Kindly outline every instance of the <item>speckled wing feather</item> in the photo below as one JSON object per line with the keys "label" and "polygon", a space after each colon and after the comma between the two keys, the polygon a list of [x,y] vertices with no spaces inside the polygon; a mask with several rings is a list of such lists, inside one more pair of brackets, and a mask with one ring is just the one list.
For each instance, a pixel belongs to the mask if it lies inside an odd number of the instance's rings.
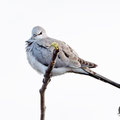
{"label": "speckled wing feather", "polygon": [[41,63],[47,66],[49,65],[52,58],[53,52],[53,48],[50,47],[53,42],[57,42],[59,44],[59,48],[60,50],[56,61],[55,68],[61,67],[65,67],[78,68],[82,66],[92,67],[96,65],[95,64],[88,62],[85,61],[79,58],[79,57],[72,48],[65,43],[61,41],[51,38],[47,37],[49,38],[46,38],[39,40],[34,43],[33,44],[32,53],[35,58]]}

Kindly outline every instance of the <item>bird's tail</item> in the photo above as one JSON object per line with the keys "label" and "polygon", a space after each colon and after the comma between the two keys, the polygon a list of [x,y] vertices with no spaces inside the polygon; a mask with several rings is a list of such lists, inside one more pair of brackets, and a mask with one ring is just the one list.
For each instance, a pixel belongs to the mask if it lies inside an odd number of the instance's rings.
{"label": "bird's tail", "polygon": [[93,71],[86,67],[85,68],[81,68],[89,74],[86,75],[88,75],[102,81],[112,85],[118,88],[120,88],[120,84],[117,83],[111,80],[110,80],[107,78]]}

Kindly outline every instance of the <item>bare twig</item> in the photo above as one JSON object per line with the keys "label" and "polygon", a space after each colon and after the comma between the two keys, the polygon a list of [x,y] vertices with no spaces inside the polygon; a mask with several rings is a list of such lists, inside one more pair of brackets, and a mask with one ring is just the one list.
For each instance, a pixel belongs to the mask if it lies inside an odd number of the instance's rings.
{"label": "bare twig", "polygon": [[120,106],[118,109],[118,114],[120,117]]}
{"label": "bare twig", "polygon": [[45,91],[47,87],[48,83],[49,84],[51,76],[51,72],[54,67],[56,58],[59,51],[59,49],[54,49],[53,54],[52,60],[48,67],[48,69],[47,69],[43,79],[43,84],[40,90],[39,89],[40,95],[40,101],[41,99],[40,103],[41,107],[40,106],[41,111],[40,120],[45,120]]}

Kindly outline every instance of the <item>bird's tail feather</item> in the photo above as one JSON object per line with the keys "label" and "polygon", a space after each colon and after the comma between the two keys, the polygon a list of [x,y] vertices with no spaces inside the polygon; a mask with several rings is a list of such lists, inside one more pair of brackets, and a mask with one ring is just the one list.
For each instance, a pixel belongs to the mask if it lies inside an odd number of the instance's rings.
{"label": "bird's tail feather", "polygon": [[120,84],[117,83],[99,74],[93,71],[86,67],[87,68],[81,68],[89,74],[85,74],[88,75],[102,81],[110,84],[118,88],[120,88]]}

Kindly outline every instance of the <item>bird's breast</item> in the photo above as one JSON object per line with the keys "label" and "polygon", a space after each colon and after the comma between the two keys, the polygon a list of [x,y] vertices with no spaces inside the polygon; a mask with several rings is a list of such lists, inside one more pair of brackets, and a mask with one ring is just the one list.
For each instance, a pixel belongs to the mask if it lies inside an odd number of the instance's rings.
{"label": "bird's breast", "polygon": [[39,72],[40,73],[44,74],[47,68],[46,66],[37,61],[35,57],[33,56],[31,51],[28,51],[27,54],[27,58],[29,63],[32,67],[33,68]]}

